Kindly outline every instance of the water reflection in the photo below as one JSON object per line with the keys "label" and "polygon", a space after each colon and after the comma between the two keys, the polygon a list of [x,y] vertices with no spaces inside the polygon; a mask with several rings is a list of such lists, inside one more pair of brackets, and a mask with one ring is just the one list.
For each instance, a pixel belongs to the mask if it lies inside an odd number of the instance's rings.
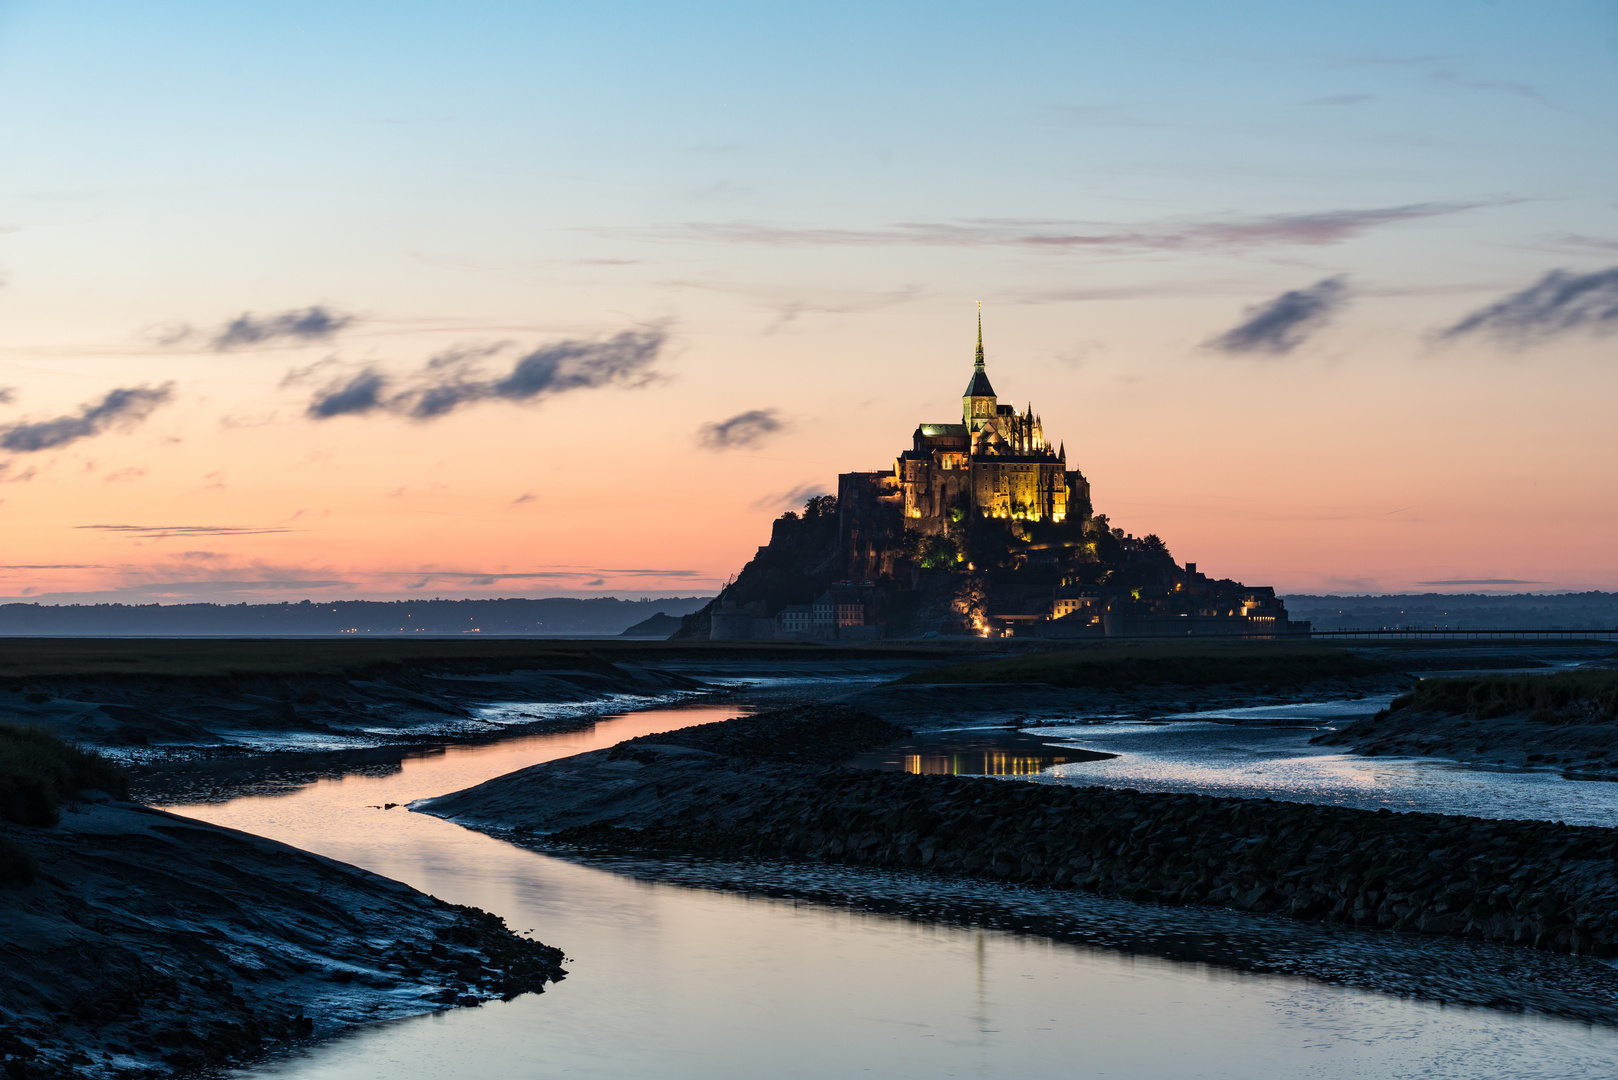
{"label": "water reflection", "polygon": [[1058,766],[1110,759],[1113,754],[1057,745],[1052,740],[1021,732],[1001,730],[986,730],[975,732],[948,732],[917,736],[877,751],[860,755],[849,762],[852,767],[881,771],[926,774],[1011,777],[1032,777]]}
{"label": "water reflection", "polygon": [[1098,726],[1041,728],[1043,739],[1111,754],[1111,759],[1084,765],[1058,765],[1037,777],[1038,781],[1282,800],[1372,809],[1560,821],[1570,824],[1618,827],[1618,793],[1612,786],[1586,783],[1551,771],[1470,766],[1438,758],[1365,757],[1309,742],[1323,726],[1273,726],[1267,723],[1234,725],[1192,720],[1168,723],[1128,722]]}

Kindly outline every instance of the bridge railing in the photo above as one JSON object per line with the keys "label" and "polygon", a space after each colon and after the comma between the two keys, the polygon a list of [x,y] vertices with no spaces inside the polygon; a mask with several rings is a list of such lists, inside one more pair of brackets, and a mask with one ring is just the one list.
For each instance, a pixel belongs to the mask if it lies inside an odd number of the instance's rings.
{"label": "bridge railing", "polygon": [[1484,629],[1394,627],[1389,628],[1311,629],[1307,636],[1313,638],[1340,638],[1408,640],[1435,639],[1466,640],[1499,640],[1618,641],[1618,629],[1538,628],[1506,628]]}

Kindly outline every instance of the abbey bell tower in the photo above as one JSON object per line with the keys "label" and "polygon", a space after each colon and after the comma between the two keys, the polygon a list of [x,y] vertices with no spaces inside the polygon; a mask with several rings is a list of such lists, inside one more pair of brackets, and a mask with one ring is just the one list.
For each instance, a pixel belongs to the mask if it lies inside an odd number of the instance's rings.
{"label": "abbey bell tower", "polygon": [[981,300],[978,304],[978,329],[974,371],[963,398],[963,421],[969,432],[976,432],[996,416],[996,395],[986,375],[982,330]]}

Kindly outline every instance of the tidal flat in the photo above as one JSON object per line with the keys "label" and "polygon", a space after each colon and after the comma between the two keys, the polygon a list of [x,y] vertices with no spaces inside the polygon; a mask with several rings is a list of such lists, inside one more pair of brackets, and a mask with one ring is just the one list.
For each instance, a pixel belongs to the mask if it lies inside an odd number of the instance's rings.
{"label": "tidal flat", "polygon": [[[1198,721],[1172,716],[1201,704],[1231,728],[1269,729],[1276,721],[1240,711],[1293,707],[1315,688],[1351,711],[1380,708],[1389,692],[1337,682],[1278,687],[1240,678],[1207,687],[1150,684],[1118,690],[999,684],[920,684],[894,681],[941,663],[936,651],[807,656],[801,651],[685,650],[658,656],[657,678],[694,684],[666,698],[582,694],[566,714],[473,736],[403,738],[374,745],[301,752],[297,734],[243,751],[144,758],[135,794],[184,815],[283,841],[503,916],[512,927],[567,949],[572,977],[542,997],[441,1014],[430,1028],[408,1020],[356,1029],[342,1039],[293,1040],[263,1075],[383,1075],[344,1055],[361,1046],[394,1062],[387,1075],[453,1075],[456,1039],[509,1047],[493,1072],[546,1073],[531,1055],[580,1068],[593,1025],[631,1022],[650,1034],[592,1054],[600,1074],[697,1075],[748,1058],[691,1042],[668,1025],[681,1014],[699,1031],[720,1014],[701,1007],[731,994],[717,984],[684,982],[614,958],[618,949],[686,950],[678,925],[710,905],[698,893],[746,898],[758,934],[713,942],[740,961],[751,948],[761,962],[811,921],[821,950],[845,957],[847,977],[889,981],[894,995],[912,984],[898,972],[865,971],[837,945],[836,911],[863,913],[860,933],[885,941],[905,925],[934,936],[940,964],[975,933],[1021,957],[1019,940],[1065,948],[1045,975],[1072,979],[1126,957],[1154,964],[1164,992],[1184,996],[1192,971],[1226,971],[1232,995],[1319,995],[1384,1013],[1395,1026],[1417,1017],[1434,1042],[1479,1055],[1550,1043],[1563,1075],[1598,1075],[1614,1061],[1610,1042],[1542,1026],[1556,1017],[1612,1031],[1612,968],[1599,960],[1499,944],[1305,923],[1254,907],[1174,906],[1039,885],[813,858],[570,847],[491,823],[488,836],[408,810],[401,804],[466,788],[541,762],[600,753],[638,737],[618,757],[631,762],[664,732],[765,710],[839,699],[859,709],[881,695],[908,705],[885,719],[883,762],[916,739],[961,737],[937,729],[973,726],[985,740],[1033,741],[1064,761],[1040,764],[1021,779],[1083,787],[1085,769],[1136,768],[1156,752],[1137,748],[1086,753],[1083,736],[1148,725],[1169,732]],[[1475,651],[1419,660],[1426,667],[1563,665],[1597,657],[1543,651],[1490,658]],[[751,990],[784,1004],[754,1021],[776,1041],[794,1041],[793,1009],[807,1016],[820,1006],[755,981]],[[569,907],[564,895],[626,913],[651,900],[632,890],[656,887],[662,930],[599,919]],[[542,704],[491,695],[480,685],[459,707],[516,717]],[[1293,1061],[1288,1021],[1275,1028],[1254,1014],[1252,1042],[1273,1041],[1277,1061]],[[933,1057],[881,1058],[895,1075],[943,1075]],[[1478,1009],[1501,1020],[1433,1018],[1419,1002]],[[750,976],[687,959],[685,968],[740,985]],[[1051,1056],[1031,1061],[1031,1075],[1055,1074],[1061,1038],[1051,1035]],[[357,1002],[386,991],[358,978],[340,986]],[[846,755],[850,748],[832,739],[816,751],[816,768]],[[644,668],[646,654],[625,649],[613,663]],[[831,1061],[806,1048],[804,1076]],[[1374,1029],[1344,1029],[1343,1039],[1375,1040]],[[1242,1075],[1233,1055],[1228,1070],[1214,1061],[1209,1075]],[[996,751],[983,750],[984,772],[998,772]],[[624,995],[644,1003],[626,1014]],[[443,1008],[418,995],[416,1008]],[[801,951],[794,962],[819,971]],[[911,986],[918,1008],[928,995]]]}

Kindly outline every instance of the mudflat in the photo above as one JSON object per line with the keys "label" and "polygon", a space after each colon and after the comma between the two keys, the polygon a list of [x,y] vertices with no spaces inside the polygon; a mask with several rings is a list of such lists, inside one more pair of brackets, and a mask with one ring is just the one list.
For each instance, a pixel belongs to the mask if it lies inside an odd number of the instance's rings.
{"label": "mudflat", "polygon": [[[702,671],[730,666],[768,672],[772,665],[900,662],[915,667],[979,647],[910,646],[841,648],[787,643],[689,643],[468,638],[458,639],[0,639],[0,721],[45,728],[63,737],[115,752],[125,760],[152,762],[282,750],[311,751],[497,738],[551,725],[574,714],[716,690],[702,679]],[[519,703],[492,720],[486,706]]]}
{"label": "mudflat", "polygon": [[31,884],[0,886],[0,1057],[9,1076],[106,1077],[132,1074],[162,1076],[250,1060],[300,1039],[330,1035],[357,1024],[534,991],[563,976],[561,951],[511,933],[498,918],[473,908],[453,906],[378,875],[256,836],[111,799],[67,808],[54,827],[0,826],[4,839],[28,851],[36,865]]}

